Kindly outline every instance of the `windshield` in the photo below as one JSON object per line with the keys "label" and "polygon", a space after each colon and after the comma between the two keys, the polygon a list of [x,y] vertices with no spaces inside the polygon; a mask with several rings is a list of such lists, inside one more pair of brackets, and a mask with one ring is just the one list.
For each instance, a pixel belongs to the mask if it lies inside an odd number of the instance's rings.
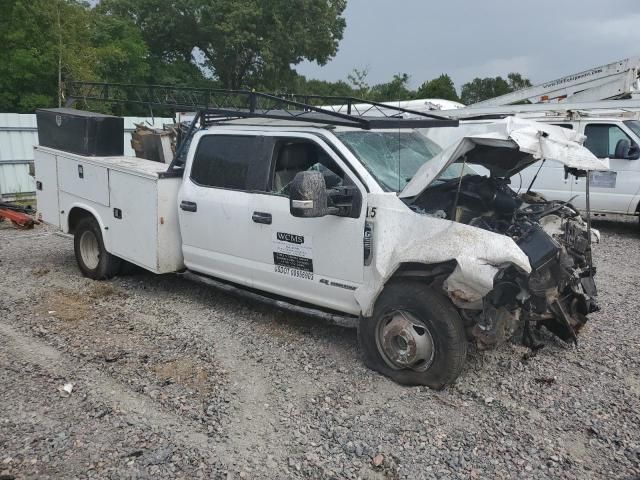
{"label": "windshield", "polygon": [[628,120],[623,122],[629,129],[631,129],[636,136],[640,137],[640,121],[636,120]]}
{"label": "windshield", "polygon": [[404,131],[386,131],[382,132],[370,131],[357,131],[335,132],[337,136],[363,164],[385,190],[400,192],[421,166],[442,151],[438,145],[415,130],[406,130]]}

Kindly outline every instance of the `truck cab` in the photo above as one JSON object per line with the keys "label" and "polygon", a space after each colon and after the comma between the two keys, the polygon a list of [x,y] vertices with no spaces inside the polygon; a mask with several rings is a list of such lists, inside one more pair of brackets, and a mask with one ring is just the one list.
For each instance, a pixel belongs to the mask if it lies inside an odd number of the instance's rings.
{"label": "truck cab", "polygon": [[[382,190],[369,173],[335,137],[334,133],[318,127],[291,128],[272,126],[267,121],[260,126],[237,123],[233,125],[217,127],[197,133],[192,141],[198,145],[189,152],[179,197],[179,217],[185,266],[190,269],[246,286],[357,315],[361,312],[352,292],[364,283],[364,241],[368,193],[383,194]],[[290,214],[290,189],[296,174],[308,171],[320,172],[328,188],[350,187],[351,204],[345,213],[317,218],[296,217]]]}

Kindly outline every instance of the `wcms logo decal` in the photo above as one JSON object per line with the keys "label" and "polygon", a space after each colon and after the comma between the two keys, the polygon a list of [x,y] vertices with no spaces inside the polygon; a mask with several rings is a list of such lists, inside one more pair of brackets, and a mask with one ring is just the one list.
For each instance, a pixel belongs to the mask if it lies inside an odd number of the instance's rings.
{"label": "wcms logo decal", "polygon": [[279,241],[282,241],[294,244],[304,244],[304,237],[303,235],[299,235],[281,232],[277,232],[276,236]]}

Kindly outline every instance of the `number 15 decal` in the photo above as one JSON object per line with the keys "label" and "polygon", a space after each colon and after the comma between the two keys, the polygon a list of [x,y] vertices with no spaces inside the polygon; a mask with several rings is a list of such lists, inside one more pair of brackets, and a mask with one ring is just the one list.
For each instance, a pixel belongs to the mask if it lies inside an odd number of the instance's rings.
{"label": "number 15 decal", "polygon": [[367,218],[372,218],[376,217],[376,211],[377,207],[368,207],[367,210]]}

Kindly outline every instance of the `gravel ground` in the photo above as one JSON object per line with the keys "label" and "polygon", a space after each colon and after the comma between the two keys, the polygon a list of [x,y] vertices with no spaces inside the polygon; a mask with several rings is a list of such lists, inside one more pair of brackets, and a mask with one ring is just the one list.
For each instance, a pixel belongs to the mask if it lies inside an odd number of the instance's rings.
{"label": "gravel ground", "polygon": [[551,339],[534,357],[518,344],[507,344],[494,351],[470,352],[466,368],[456,384],[440,392],[399,386],[362,366],[355,331],[247,302],[176,277],[140,273],[97,283],[82,277],[75,266],[71,242],[43,226],[27,232],[0,226],[0,479],[23,478],[333,478],[392,479],[447,478],[613,478],[634,479],[640,477],[640,360],[638,355],[640,236],[635,221],[596,221],[604,240],[595,250],[602,309],[583,330],[578,348]]}

